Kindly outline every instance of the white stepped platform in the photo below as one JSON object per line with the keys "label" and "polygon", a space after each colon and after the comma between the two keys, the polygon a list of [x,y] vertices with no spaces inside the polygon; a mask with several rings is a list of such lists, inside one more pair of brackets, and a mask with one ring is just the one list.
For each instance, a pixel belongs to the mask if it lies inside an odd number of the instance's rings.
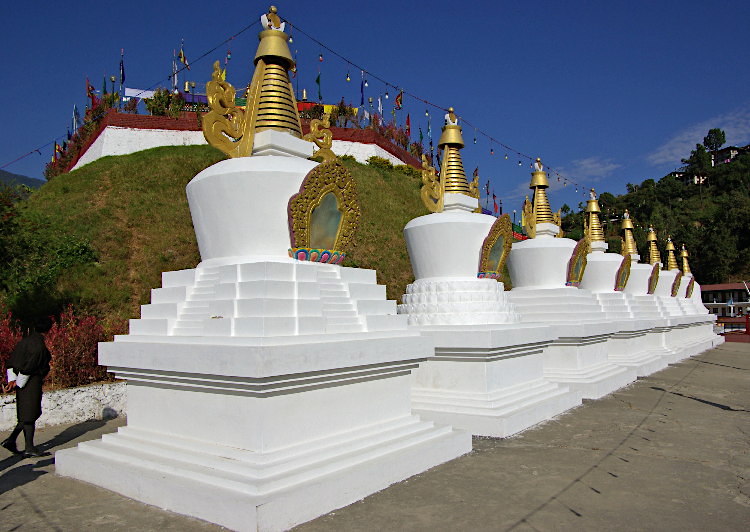
{"label": "white stepped platform", "polygon": [[668,364],[666,357],[652,349],[648,336],[653,326],[653,320],[633,320],[620,321],[621,325],[620,329],[608,338],[607,353],[608,359],[614,364],[634,370],[638,377],[643,377],[665,368]]}
{"label": "white stepped platform", "polygon": [[414,412],[427,419],[448,424],[476,435],[506,437],[549,419],[581,403],[581,393],[563,385],[544,378],[544,350],[556,336],[550,327],[536,325],[511,324],[476,327],[421,327],[422,334],[431,338],[436,344],[435,356],[422,363],[413,374],[412,405]]}
{"label": "white stepped platform", "polygon": [[634,313],[631,307],[631,298],[626,294],[622,292],[600,292],[594,294],[606,316],[607,319],[616,320],[628,319],[634,317]]}
{"label": "white stepped platform", "polygon": [[553,326],[556,338],[545,351],[544,362],[544,378],[565,385],[579,392],[586,399],[597,399],[637,379],[635,369],[614,364],[608,359],[607,346],[609,337],[620,329],[620,322],[608,320],[596,297],[588,291],[572,287],[561,288],[513,289],[510,293],[510,298],[523,322],[539,322]]}
{"label": "white stepped platform", "polygon": [[407,328],[407,317],[396,315],[395,302],[385,300],[385,287],[377,285],[373,271],[280,259],[208,266],[163,274],[163,287],[152,292],[152,304],[143,306],[142,319],[131,321],[131,334],[100,345],[99,361],[128,383],[128,425],[117,434],[56,453],[56,472],[83,480],[149,504],[216,523],[234,530],[284,530],[350,503],[471,450],[471,435],[421,419],[411,411],[411,372],[434,353],[432,341]]}

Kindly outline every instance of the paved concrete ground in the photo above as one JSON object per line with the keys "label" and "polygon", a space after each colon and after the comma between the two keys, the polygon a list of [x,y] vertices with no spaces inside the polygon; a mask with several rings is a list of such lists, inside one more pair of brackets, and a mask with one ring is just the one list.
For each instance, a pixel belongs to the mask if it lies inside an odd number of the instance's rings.
{"label": "paved concrete ground", "polygon": [[[598,401],[592,401],[544,425],[509,439],[474,438],[474,452],[393,486],[352,505],[299,527],[299,531],[449,530],[750,530],[750,344],[725,344],[716,349],[662,371]],[[25,461],[4,454],[0,458],[0,530],[218,530],[218,527],[143,505],[98,488],[54,475],[53,457]],[[54,451],[114,430],[123,422],[116,420],[40,430],[37,441]]]}

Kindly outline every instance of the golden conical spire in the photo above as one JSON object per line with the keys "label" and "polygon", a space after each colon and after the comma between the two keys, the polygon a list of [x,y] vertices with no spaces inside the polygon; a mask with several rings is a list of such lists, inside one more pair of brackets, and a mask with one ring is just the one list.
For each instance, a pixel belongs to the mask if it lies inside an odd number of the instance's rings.
{"label": "golden conical spire", "polygon": [[554,223],[553,215],[551,209],[546,193],[545,189],[549,187],[547,173],[543,171],[543,166],[538,156],[534,165],[535,170],[532,174],[532,177],[529,188],[533,190],[533,212],[535,216],[535,223]]}
{"label": "golden conical spire", "polygon": [[660,253],[657,246],[657,237],[653,227],[649,227],[649,231],[647,236],[647,240],[649,248],[649,264],[654,265],[652,264],[661,263]]}
{"label": "golden conical spire", "polygon": [[283,131],[299,138],[302,134],[297,104],[287,71],[296,67],[287,43],[289,38],[284,32],[285,23],[278,16],[276,6],[271,6],[268,12],[261,17],[261,24],[265,29],[259,33],[259,43],[254,62],[255,71],[247,92],[247,104],[244,111],[234,105],[235,90],[225,79],[226,74],[219,66],[218,60],[214,65],[214,73],[206,88],[210,110],[202,119],[204,135],[209,143],[233,157],[248,156],[252,154],[255,132],[271,129]]}
{"label": "golden conical spire", "polygon": [[680,254],[682,261],[683,269],[682,267],[683,274],[687,274],[691,273],[688,262],[688,252],[685,247],[684,243],[683,242],[682,247]]}
{"label": "golden conical spire", "polygon": [[259,43],[255,58],[256,71],[248,91],[247,109],[252,111],[255,117],[255,132],[270,129],[286,131],[294,136],[301,137],[301,126],[296,101],[288,73],[290,69],[295,70],[296,66],[288,46],[288,35],[284,33],[284,24],[278,16],[276,6],[271,6],[268,13],[261,20],[266,29],[259,33]]}
{"label": "golden conical spire", "polygon": [[594,188],[590,189],[590,199],[587,201],[586,212],[587,221],[586,226],[586,233],[590,242],[600,241],[601,242],[605,242],[604,234],[599,217],[600,209]]}
{"label": "golden conical spire", "polygon": [[451,106],[445,118],[445,124],[442,130],[441,136],[438,142],[438,148],[443,150],[441,165],[441,178],[444,184],[443,189],[444,193],[455,193],[471,195],[470,189],[463,166],[460,150],[465,146],[462,137],[461,128],[458,124],[458,119]]}
{"label": "golden conical spire", "polygon": [[633,236],[633,231],[634,227],[628,210],[625,210],[621,226],[623,233],[622,255],[624,256],[638,254],[635,240]]}
{"label": "golden conical spire", "polygon": [[679,269],[678,266],[675,255],[675,247],[671,239],[671,236],[668,236],[667,241],[666,247],[667,255],[667,262],[664,270],[672,270]]}

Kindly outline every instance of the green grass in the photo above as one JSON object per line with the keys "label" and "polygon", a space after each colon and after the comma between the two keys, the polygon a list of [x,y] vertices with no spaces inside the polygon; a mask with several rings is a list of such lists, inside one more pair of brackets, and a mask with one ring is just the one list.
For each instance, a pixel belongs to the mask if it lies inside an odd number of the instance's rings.
{"label": "green grass", "polygon": [[[102,158],[74,172],[56,177],[31,196],[23,207],[22,215],[29,218],[43,215],[59,230],[90,242],[96,251],[99,261],[70,269],[59,278],[57,290],[82,310],[115,322],[140,316],[139,305],[149,303],[151,289],[161,286],[161,272],[195,267],[200,260],[185,193],[185,186],[201,170],[223,159],[225,155],[210,146],[158,147],[126,156]],[[403,236],[403,228],[410,219],[426,213],[419,196],[419,179],[396,169],[381,169],[346,160],[345,164],[356,180],[362,212],[354,250],[347,250],[347,265],[377,270],[379,283],[387,285],[388,299],[399,299],[413,277]]]}

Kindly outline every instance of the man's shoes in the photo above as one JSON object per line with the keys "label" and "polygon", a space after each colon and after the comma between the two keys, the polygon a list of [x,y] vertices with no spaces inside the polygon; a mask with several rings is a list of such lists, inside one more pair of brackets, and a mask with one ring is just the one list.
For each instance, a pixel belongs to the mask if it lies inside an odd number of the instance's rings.
{"label": "man's shoes", "polygon": [[41,450],[35,447],[31,447],[31,448],[24,451],[23,453],[23,457],[26,458],[32,458],[46,456],[50,454],[50,453]]}
{"label": "man's shoes", "polygon": [[17,447],[15,441],[11,441],[9,437],[3,441],[0,445],[5,448],[12,453],[17,455],[22,453],[21,452]]}

